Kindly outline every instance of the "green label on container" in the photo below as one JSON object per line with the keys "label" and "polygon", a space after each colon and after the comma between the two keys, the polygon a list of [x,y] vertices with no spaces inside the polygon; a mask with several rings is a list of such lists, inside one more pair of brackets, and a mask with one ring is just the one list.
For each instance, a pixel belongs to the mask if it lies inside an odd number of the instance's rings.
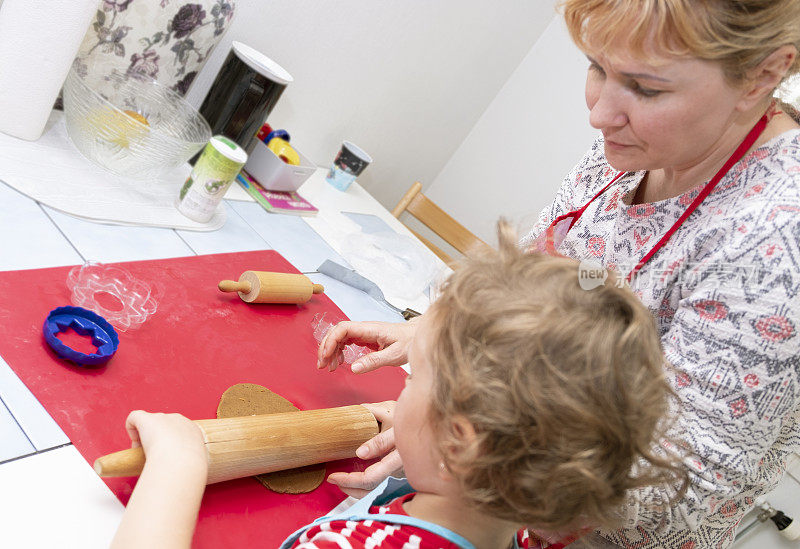
{"label": "green label on container", "polygon": [[233,150],[237,150],[239,148],[238,144],[237,144],[226,137],[224,136],[216,136],[217,140],[223,143],[229,147]]}
{"label": "green label on container", "polygon": [[[230,181],[234,179],[242,167],[244,163],[237,162],[229,158],[215,148],[213,144],[208,143],[203,153],[196,163],[194,170],[195,180],[203,179],[204,180],[210,179]],[[234,150],[239,146],[234,143]],[[222,141],[218,137],[216,141]],[[202,174],[201,178],[196,176]]]}
{"label": "green label on container", "polygon": [[191,176],[187,178],[187,179],[180,191],[179,198],[181,200],[183,200],[188,190],[191,186],[193,182],[193,180]]}

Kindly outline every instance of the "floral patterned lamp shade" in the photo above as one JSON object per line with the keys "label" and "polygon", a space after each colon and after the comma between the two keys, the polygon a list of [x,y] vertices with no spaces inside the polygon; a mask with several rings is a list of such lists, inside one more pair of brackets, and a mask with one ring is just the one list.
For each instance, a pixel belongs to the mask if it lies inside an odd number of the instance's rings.
{"label": "floral patterned lamp shade", "polygon": [[236,0],[197,0],[193,2],[184,0],[103,0],[78,52],[73,66],[90,85],[113,73],[142,73],[184,95],[228,27],[234,15]]}

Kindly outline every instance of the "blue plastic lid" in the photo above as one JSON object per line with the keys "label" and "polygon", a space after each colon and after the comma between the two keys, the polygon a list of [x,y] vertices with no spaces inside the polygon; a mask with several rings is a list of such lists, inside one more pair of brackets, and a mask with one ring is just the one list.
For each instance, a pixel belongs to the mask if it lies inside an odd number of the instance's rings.
{"label": "blue plastic lid", "polygon": [[282,139],[288,143],[290,140],[290,135],[286,130],[282,129],[272,130],[264,139],[263,142],[268,145],[270,141],[274,138],[278,138]]}
{"label": "blue plastic lid", "polygon": [[[119,338],[112,325],[101,316],[92,311],[79,307],[65,306],[56,308],[49,313],[43,325],[43,334],[48,344],[60,358],[68,360],[80,365],[95,366],[106,362],[113,356],[119,346]],[[59,340],[57,334],[70,328],[79,334],[91,336],[92,342],[97,348],[96,353],[87,354],[76,351]]]}

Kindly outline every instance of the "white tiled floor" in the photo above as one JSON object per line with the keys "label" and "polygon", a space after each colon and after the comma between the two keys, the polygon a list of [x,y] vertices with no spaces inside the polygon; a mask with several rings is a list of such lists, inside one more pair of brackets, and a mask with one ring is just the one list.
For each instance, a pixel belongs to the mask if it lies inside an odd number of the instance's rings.
{"label": "white tiled floor", "polygon": [[[69,443],[69,439],[8,365],[5,361],[0,358],[0,397],[20,428],[21,427],[36,451],[40,451]],[[0,440],[5,441],[4,437],[0,434]]]}
{"label": "white tiled floor", "polygon": [[108,263],[115,262],[155,259],[195,255],[194,251],[182,240],[174,230],[161,228],[106,225],[76,218],[46,207],[44,209],[63,233],[86,260]]}
{"label": "white tiled floor", "polygon": [[270,244],[270,248],[276,250],[298,269],[302,272],[313,272],[325,259],[331,259],[342,264],[347,264],[341,256],[337,253],[301,218],[297,216],[266,214],[262,207],[256,203],[236,202],[228,202],[233,208],[255,231],[262,238]]}
{"label": "white tiled floor", "polygon": [[196,231],[177,231],[178,235],[199,255],[220,253],[250,251],[261,250],[271,248],[267,240],[254,231],[252,227],[237,213],[228,201],[224,202],[227,215],[227,220],[224,226],[219,230],[206,232]]}
{"label": "white tiled floor", "polygon": [[34,453],[35,449],[25,433],[5,405],[2,399],[0,399],[0,442],[0,462],[5,461]]}
{"label": "white tiled floor", "polygon": [[123,513],[123,506],[74,447],[70,445],[0,465],[0,486],[5,497],[0,497],[0,546],[10,549],[23,548],[97,548],[108,547]]}
{"label": "white tiled floor", "polygon": [[77,252],[39,205],[33,200],[0,182],[0,215],[2,231],[0,235],[0,270],[15,270],[79,264],[83,261]]}

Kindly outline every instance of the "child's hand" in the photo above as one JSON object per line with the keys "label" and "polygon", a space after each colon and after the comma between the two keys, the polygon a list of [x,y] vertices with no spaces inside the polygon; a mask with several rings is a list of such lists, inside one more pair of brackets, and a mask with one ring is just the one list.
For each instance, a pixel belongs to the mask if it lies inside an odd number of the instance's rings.
{"label": "child's hand", "polygon": [[132,442],[132,447],[143,447],[146,458],[145,466],[133,492],[112,545],[112,549],[122,549],[148,547],[171,548],[190,548],[199,508],[207,479],[208,463],[203,434],[199,427],[187,418],[178,414],[149,413],[138,410],[130,413],[126,421],[126,427]]}
{"label": "child's hand", "polygon": [[132,442],[132,447],[143,447],[148,464],[155,460],[169,460],[190,465],[195,465],[207,468],[207,455],[202,432],[196,424],[180,414],[149,413],[139,410],[130,413],[126,421],[126,429]]}

